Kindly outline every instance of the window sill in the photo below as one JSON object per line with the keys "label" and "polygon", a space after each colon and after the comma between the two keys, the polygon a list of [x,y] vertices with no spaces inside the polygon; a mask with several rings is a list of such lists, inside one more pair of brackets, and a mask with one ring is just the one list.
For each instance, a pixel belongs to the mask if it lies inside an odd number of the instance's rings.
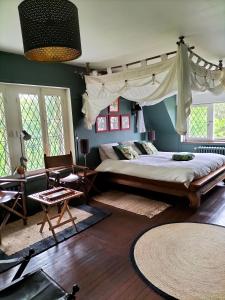
{"label": "window sill", "polygon": [[201,141],[197,140],[195,141],[183,141],[180,143],[185,144],[200,144],[215,145],[223,145],[225,144],[225,140],[223,141]]}
{"label": "window sill", "polygon": [[26,178],[28,182],[37,181],[35,180],[45,179],[46,178],[46,174],[42,172],[42,173],[37,174],[33,175],[27,175]]}
{"label": "window sill", "polygon": [[[43,172],[36,174],[29,174],[24,177],[27,179],[27,182],[30,182],[42,179],[45,179],[46,178],[46,174]],[[0,178],[4,178],[7,182],[7,178],[13,178],[17,179],[18,177],[18,179],[21,177],[17,176],[15,176],[11,175],[13,176],[1,177]]]}

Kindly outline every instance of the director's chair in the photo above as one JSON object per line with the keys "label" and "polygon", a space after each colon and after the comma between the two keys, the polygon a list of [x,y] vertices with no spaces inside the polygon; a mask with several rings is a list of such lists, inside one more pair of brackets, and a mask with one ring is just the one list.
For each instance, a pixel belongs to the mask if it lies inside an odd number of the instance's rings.
{"label": "director's chair", "polygon": [[[13,278],[11,283],[10,283],[0,290],[0,299],[9,300],[41,300],[45,299],[58,300],[75,300],[76,298],[75,294],[79,291],[79,287],[76,285],[73,286],[72,293],[69,294],[45,272],[41,269],[25,275],[21,277],[21,276],[34,253],[35,252],[31,249],[28,255],[22,258],[22,262],[19,268]],[[0,260],[0,263],[11,263],[21,261],[21,259],[15,258],[7,260]]]}

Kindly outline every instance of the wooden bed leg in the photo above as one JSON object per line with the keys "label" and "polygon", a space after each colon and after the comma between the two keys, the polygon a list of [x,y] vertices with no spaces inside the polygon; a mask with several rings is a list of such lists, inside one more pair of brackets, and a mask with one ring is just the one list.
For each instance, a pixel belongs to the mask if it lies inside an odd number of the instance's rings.
{"label": "wooden bed leg", "polygon": [[201,202],[200,198],[200,194],[196,192],[189,192],[188,194],[188,198],[190,202],[189,205],[189,207],[197,209],[199,206],[200,208],[200,202]]}

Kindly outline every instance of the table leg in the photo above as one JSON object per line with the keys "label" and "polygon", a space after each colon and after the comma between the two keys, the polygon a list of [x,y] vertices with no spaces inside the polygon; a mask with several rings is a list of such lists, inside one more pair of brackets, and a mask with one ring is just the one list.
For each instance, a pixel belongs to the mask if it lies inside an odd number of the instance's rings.
{"label": "table leg", "polygon": [[[44,232],[43,231],[44,226],[47,220],[46,215],[44,212],[43,220],[40,224],[42,224],[40,228],[40,233]],[[39,225],[39,223],[37,224]]]}
{"label": "table leg", "polygon": [[55,231],[54,232],[54,227],[52,225],[51,220],[48,214],[48,207],[45,207],[43,204],[41,205],[45,214],[45,218],[46,220],[43,224],[47,221],[49,225],[49,230],[51,230],[54,238],[57,244],[58,242]]}
{"label": "table leg", "polygon": [[71,219],[71,221],[73,224],[77,232],[78,232],[78,230],[76,224],[73,219],[73,217],[71,213],[67,202],[66,203],[66,208],[67,212]]}
{"label": "table leg", "polygon": [[27,209],[26,205],[25,190],[25,184],[23,183],[21,183],[21,189],[20,193],[21,191],[22,206],[24,217],[23,219],[24,225],[27,225]]}
{"label": "table leg", "polygon": [[60,222],[66,210],[66,203],[68,202],[64,201],[63,206],[61,209],[60,215],[57,221],[57,224],[60,224]]}

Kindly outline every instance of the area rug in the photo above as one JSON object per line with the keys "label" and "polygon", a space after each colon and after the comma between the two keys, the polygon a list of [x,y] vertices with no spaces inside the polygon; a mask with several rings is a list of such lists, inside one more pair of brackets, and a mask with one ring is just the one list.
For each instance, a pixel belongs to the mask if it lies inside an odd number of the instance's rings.
{"label": "area rug", "polygon": [[[40,224],[38,227],[37,223],[41,221],[43,217],[43,212],[40,212],[28,218],[28,224],[24,227],[22,220],[20,220],[7,224],[2,233],[2,243],[0,246],[0,260],[8,259],[16,257],[22,257],[28,254],[30,248],[34,249],[36,255],[56,245],[56,243],[47,224],[46,224],[42,233],[39,232]],[[87,229],[91,226],[102,220],[111,214],[98,208],[83,204],[76,207],[71,207],[71,211],[72,215],[78,217],[75,221],[78,231],[76,231],[72,223],[68,223],[55,229],[57,239],[59,243]],[[0,264],[0,273],[14,266],[16,263],[11,264]],[[65,214],[62,220],[63,221],[69,217]],[[52,214],[56,214],[53,207]]]}
{"label": "area rug", "polygon": [[134,243],[131,251],[133,264],[143,279],[147,282],[157,291],[163,296],[172,299],[225,299],[225,228],[221,226],[208,224],[196,223],[173,223],[155,227],[141,234]]}
{"label": "area rug", "polygon": [[146,216],[149,218],[151,218],[167,209],[170,205],[166,203],[146,198],[146,197],[141,196],[113,190],[113,191],[106,192],[96,196],[93,199],[99,202],[116,207],[117,208],[129,211],[138,214]]}

